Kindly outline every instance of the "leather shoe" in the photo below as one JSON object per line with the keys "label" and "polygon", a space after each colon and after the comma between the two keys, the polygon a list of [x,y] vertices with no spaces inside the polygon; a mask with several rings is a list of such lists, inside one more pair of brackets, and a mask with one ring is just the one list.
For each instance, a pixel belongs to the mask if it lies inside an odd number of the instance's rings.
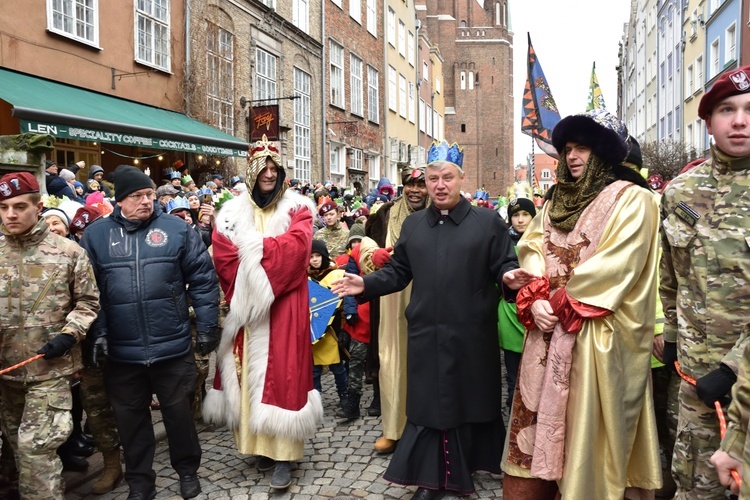
{"label": "leather shoe", "polygon": [[374,449],[376,453],[385,454],[392,453],[395,449],[398,441],[389,439],[382,435],[374,444]]}
{"label": "leather shoe", "polygon": [[201,493],[201,486],[199,478],[196,474],[191,474],[180,477],[180,491],[181,495],[184,499],[188,499],[193,498],[197,496]]}
{"label": "leather shoe", "polygon": [[415,493],[411,498],[414,500],[437,500],[441,499],[446,495],[446,491],[442,489],[435,490],[421,487],[419,487]]}
{"label": "leather shoe", "polygon": [[152,500],[156,497],[156,493],[155,488],[146,493],[138,491],[130,491],[129,495],[126,500]]}
{"label": "leather shoe", "polygon": [[274,470],[271,482],[271,488],[279,490],[288,488],[291,483],[291,463],[287,461],[277,461]]}
{"label": "leather shoe", "polygon": [[270,470],[274,468],[276,464],[276,461],[268,457],[260,456],[256,463],[257,470],[260,472],[265,472]]}

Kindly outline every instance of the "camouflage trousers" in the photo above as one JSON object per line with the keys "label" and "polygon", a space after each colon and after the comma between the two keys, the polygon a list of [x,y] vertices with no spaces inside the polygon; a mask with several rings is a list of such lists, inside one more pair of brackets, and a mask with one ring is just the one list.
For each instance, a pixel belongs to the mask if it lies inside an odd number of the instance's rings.
{"label": "camouflage trousers", "polygon": [[112,408],[104,386],[103,372],[102,368],[86,367],[82,370],[81,379],[81,397],[88,424],[95,443],[100,452],[110,451],[119,447],[120,443]]}
{"label": "camouflage trousers", "polygon": [[2,430],[8,437],[15,456],[19,474],[19,491],[21,498],[28,500],[44,500],[55,499],[64,500],[64,481],[62,477],[62,463],[56,453],[57,448],[64,443],[72,431],[72,397],[70,389],[70,377],[61,377],[41,382],[25,383],[0,381],[0,417],[2,421]]}
{"label": "camouflage trousers", "polygon": [[672,474],[677,485],[676,499],[724,499],[726,489],[719,481],[716,471],[710,461],[710,457],[719,447],[721,439],[718,419],[715,410],[706,406],[697,396],[694,386],[682,380],[679,392],[679,412],[676,438],[672,462]]}
{"label": "camouflage trousers", "polygon": [[195,391],[192,404],[193,416],[195,421],[198,422],[202,419],[202,404],[205,388],[205,384],[209,374],[209,366],[210,354],[205,356],[198,353],[197,350],[194,350],[194,356],[197,373]]}

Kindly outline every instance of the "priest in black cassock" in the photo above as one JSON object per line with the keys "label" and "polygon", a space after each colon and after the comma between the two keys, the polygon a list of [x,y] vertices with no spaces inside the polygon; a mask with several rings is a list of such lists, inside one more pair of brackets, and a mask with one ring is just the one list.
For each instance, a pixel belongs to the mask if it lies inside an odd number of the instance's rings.
{"label": "priest in black cassock", "polygon": [[502,417],[501,361],[497,333],[498,288],[509,295],[532,280],[532,275],[518,267],[516,256],[506,225],[495,211],[471,205],[460,193],[464,173],[461,167],[463,154],[456,143],[450,146],[444,141],[431,147],[425,177],[432,205],[407,217],[389,263],[380,270],[364,277],[348,275],[334,284],[334,292],[344,295],[358,295],[364,300],[402,290],[413,280],[411,301],[405,313],[408,323],[406,428],[383,478],[393,483],[419,486],[413,498],[424,500],[441,498],[448,492],[460,495],[472,494],[475,490],[471,473],[480,469],[499,474],[505,433]]}

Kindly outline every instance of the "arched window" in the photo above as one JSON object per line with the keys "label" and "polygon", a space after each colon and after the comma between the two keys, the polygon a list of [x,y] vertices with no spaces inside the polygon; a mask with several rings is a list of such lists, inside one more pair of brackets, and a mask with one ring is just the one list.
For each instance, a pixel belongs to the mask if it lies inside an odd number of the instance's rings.
{"label": "arched window", "polygon": [[496,2],[495,5],[495,25],[501,25],[501,6],[500,2]]}
{"label": "arched window", "polygon": [[460,74],[460,86],[461,90],[465,90],[466,88],[466,74],[463,70]]}
{"label": "arched window", "polygon": [[473,90],[474,88],[474,72],[472,71],[469,72],[469,77],[468,88],[469,90]]}
{"label": "arched window", "polygon": [[466,21],[464,20],[463,19],[460,23],[460,27],[466,27]]}

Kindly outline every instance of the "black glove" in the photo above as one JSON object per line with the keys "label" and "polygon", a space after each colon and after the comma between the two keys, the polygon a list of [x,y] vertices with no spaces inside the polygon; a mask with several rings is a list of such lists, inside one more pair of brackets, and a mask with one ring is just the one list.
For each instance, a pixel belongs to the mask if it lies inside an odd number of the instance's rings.
{"label": "black glove", "polygon": [[662,361],[670,370],[675,371],[675,361],[677,361],[677,344],[674,342],[669,342],[665,341],[662,356]]}
{"label": "black glove", "polygon": [[73,335],[62,333],[52,338],[43,346],[37,351],[37,354],[44,354],[43,358],[48,360],[60,357],[66,354],[72,347],[76,345],[77,341]]}
{"label": "black glove", "polygon": [[344,348],[348,350],[350,346],[351,342],[351,336],[345,330],[341,329],[341,330],[337,332],[337,339],[338,337],[339,346]]}
{"label": "black glove", "polygon": [[108,355],[108,342],[106,336],[100,336],[94,340],[93,345],[91,348],[90,357],[89,361],[91,366],[98,368]]}
{"label": "black glove", "polygon": [[356,314],[347,314],[345,317],[346,323],[351,326],[356,325],[359,320],[358,315],[358,314],[354,313]]}
{"label": "black glove", "polygon": [[696,391],[699,398],[710,408],[714,408],[714,402],[718,400],[722,406],[727,406],[731,401],[731,389],[737,378],[736,374],[727,365],[721,364],[719,368],[710,372],[696,381]]}
{"label": "black glove", "polygon": [[199,355],[205,356],[209,354],[215,350],[218,344],[218,337],[215,331],[210,332],[198,332],[196,338],[196,349]]}

